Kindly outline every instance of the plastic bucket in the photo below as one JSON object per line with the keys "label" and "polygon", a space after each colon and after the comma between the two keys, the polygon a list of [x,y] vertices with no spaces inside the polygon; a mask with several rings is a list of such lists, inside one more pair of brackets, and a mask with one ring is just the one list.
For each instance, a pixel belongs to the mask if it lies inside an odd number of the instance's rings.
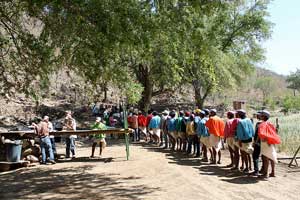
{"label": "plastic bucket", "polygon": [[16,141],[15,143],[7,143],[6,146],[6,160],[9,162],[19,162],[21,158],[22,145],[21,142]]}

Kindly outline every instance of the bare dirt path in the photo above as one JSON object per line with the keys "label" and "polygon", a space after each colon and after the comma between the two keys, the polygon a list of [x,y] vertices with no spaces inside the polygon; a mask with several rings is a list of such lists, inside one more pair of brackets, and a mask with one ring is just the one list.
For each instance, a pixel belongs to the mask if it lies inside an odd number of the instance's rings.
{"label": "bare dirt path", "polygon": [[[238,172],[232,172],[223,166],[228,164],[228,155],[224,155],[223,164],[219,165],[209,165],[206,163],[201,163],[199,159],[189,158],[181,153],[172,152],[168,150],[164,150],[154,146],[144,145],[132,145],[130,161],[125,161],[125,146],[121,144],[106,147],[103,158],[89,159],[90,151],[89,147],[83,146],[77,149],[78,157],[74,160],[67,160],[61,161],[55,165],[38,166],[0,174],[0,199],[50,199],[54,200],[59,199],[156,199],[170,200],[179,199],[220,199],[224,200],[229,199],[239,199],[243,200],[250,199],[281,199],[285,200],[294,199],[300,199],[300,169],[290,169],[285,165],[281,164],[277,165],[277,177],[266,181],[255,178],[248,177]],[[59,152],[65,151],[61,146]]]}

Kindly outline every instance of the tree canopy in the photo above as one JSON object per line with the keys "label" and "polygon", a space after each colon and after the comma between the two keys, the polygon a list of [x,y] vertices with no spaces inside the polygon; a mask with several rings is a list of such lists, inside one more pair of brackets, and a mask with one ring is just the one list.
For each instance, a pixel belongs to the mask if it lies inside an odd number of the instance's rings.
{"label": "tree canopy", "polygon": [[104,85],[110,83],[120,87],[130,103],[135,103],[140,100],[140,108],[145,110],[149,109],[152,97],[165,91],[174,89],[181,84],[193,84],[197,105],[202,107],[205,99],[212,91],[226,87],[233,86],[252,70],[256,63],[263,59],[263,51],[259,43],[270,36],[271,23],[266,20],[268,1],[263,0],[251,1],[230,1],[146,0],[131,0],[119,1],[103,0],[69,1],[17,0],[15,1],[1,1],[1,62],[1,84],[3,93],[17,91],[27,92],[32,85],[32,80],[47,80],[52,71],[62,67],[66,67],[74,71],[92,85]]}

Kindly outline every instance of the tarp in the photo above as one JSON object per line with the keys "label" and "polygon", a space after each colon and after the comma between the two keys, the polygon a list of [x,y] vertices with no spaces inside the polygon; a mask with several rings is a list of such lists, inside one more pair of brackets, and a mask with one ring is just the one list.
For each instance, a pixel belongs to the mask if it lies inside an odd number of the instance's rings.
{"label": "tarp", "polygon": [[266,140],[268,144],[280,144],[281,142],[280,137],[277,133],[275,126],[272,123],[268,122],[263,122],[259,125],[258,130],[258,136],[259,136],[261,140]]}

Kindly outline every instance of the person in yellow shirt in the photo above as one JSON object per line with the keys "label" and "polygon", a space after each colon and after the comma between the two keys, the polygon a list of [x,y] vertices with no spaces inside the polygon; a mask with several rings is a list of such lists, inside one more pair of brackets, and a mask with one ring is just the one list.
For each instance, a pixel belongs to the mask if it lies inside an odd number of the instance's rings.
{"label": "person in yellow shirt", "polygon": [[195,130],[194,115],[192,115],[194,114],[190,115],[189,120],[187,122],[186,127],[186,131],[188,139],[188,145],[187,154],[191,154],[192,150],[192,144],[195,140],[196,134]]}

